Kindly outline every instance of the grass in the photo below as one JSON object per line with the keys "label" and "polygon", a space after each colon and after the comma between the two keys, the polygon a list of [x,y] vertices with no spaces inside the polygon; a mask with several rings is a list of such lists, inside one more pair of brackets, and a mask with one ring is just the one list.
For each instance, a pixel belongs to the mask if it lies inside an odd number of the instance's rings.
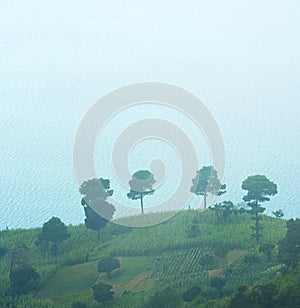
{"label": "grass", "polygon": [[37,298],[42,299],[60,297],[82,293],[88,291],[93,285],[97,279],[98,275],[97,270],[97,262],[90,262],[82,264],[64,268],[60,270],[51,277],[47,282],[43,289],[37,294]]}
{"label": "grass", "polygon": [[107,279],[105,274],[99,275],[97,271],[97,261],[90,262],[74,266],[64,268],[55,273],[47,282],[43,289],[35,296],[39,299],[52,299],[60,297],[67,297],[82,294],[88,292],[97,280],[114,286],[114,291],[116,295],[119,295],[126,290],[131,291],[137,291],[151,289],[154,280],[149,279],[149,271],[150,265],[154,262],[154,258],[150,257],[129,257],[127,258],[120,258],[121,268],[112,272],[111,279]]}
{"label": "grass", "polygon": [[149,278],[150,272],[150,268],[155,259],[154,257],[129,257],[125,258],[119,258],[121,265],[120,269],[114,271],[111,275],[111,279],[106,279],[106,277],[103,273],[98,280],[114,286],[114,291],[117,296],[121,294],[126,290],[134,292],[151,289],[154,280]]}

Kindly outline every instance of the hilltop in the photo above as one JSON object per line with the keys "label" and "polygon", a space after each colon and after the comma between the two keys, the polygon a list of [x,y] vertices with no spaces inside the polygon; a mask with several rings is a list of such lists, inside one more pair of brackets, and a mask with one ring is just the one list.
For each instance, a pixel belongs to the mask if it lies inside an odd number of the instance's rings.
{"label": "hilltop", "polygon": [[[34,243],[41,229],[15,230],[6,230],[0,232],[0,245],[9,251],[2,259],[0,266],[1,276],[3,281],[1,289],[1,307],[8,305],[10,300],[8,295],[10,252],[19,242],[24,244],[30,249],[30,262],[36,269],[40,276],[36,290],[27,295],[22,296],[18,299],[19,307],[69,307],[81,304],[84,307],[143,307],[161,291],[166,296],[174,290],[181,300],[180,307],[204,307],[210,302],[218,302],[220,307],[241,285],[250,286],[267,283],[284,270],[284,266],[277,260],[277,245],[280,239],[284,238],[286,231],[286,224],[284,220],[262,215],[263,236],[259,244],[251,237],[253,222],[250,215],[245,212],[237,213],[229,217],[226,221],[220,222],[212,210],[201,212],[193,210],[185,210],[161,224],[144,228],[129,228],[110,222],[102,232],[98,243],[96,232],[87,229],[84,225],[68,226],[70,237],[61,244],[56,256],[43,253]],[[99,282],[112,285],[115,296],[115,300],[102,305],[93,300],[92,286]],[[120,261],[120,268],[113,271],[109,280],[104,273],[99,274],[97,270],[97,261],[107,257],[114,257]],[[272,259],[268,261],[265,254],[258,250],[263,243],[273,244],[275,248],[272,252]],[[161,214],[147,214],[124,219],[120,223],[127,219],[135,220],[144,219],[150,220]],[[211,282],[216,276],[225,281],[221,291]],[[192,293],[194,289],[194,295],[190,295],[190,301],[182,300]]]}

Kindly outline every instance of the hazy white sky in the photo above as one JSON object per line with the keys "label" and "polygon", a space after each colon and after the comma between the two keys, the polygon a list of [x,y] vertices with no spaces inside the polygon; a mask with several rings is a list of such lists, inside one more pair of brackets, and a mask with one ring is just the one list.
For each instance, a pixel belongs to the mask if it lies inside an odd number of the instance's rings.
{"label": "hazy white sky", "polygon": [[299,70],[299,53],[300,21],[298,0],[254,0],[202,1],[196,0],[180,1],[172,0],[160,1],[122,0],[104,1],[55,1],[51,0],[37,1],[22,1],[0,0],[0,42],[1,92],[29,88],[32,94],[32,86],[45,89],[44,80],[48,79],[47,89],[49,92],[56,81],[68,81],[72,75],[73,83],[77,78],[102,79],[106,89],[135,81],[146,80],[164,80],[194,87],[197,74],[215,75],[215,81],[223,74],[242,74],[246,71],[252,75],[254,68],[259,68],[260,73],[272,68],[274,70],[288,70],[291,75]]}
{"label": "hazy white sky", "polygon": [[[154,81],[170,83],[184,88],[196,95],[207,105],[221,128],[226,146],[228,191],[240,201],[240,183],[248,175],[254,173],[264,173],[277,182],[281,190],[280,196],[273,206],[279,208],[289,195],[289,213],[299,212],[295,207],[298,191],[288,170],[299,177],[300,171],[297,158],[299,154],[300,81],[300,0],[211,0],[161,1],[123,0],[97,1],[65,0],[0,0],[0,159],[6,163],[0,165],[1,196],[6,196],[3,204],[7,204],[7,222],[14,208],[16,218],[21,205],[25,213],[29,202],[36,207],[41,207],[43,215],[38,222],[51,215],[61,215],[61,204],[50,204],[56,212],[48,211],[44,205],[57,198],[59,188],[64,187],[60,195],[66,194],[65,207],[76,204],[76,200],[78,192],[72,174],[72,146],[77,128],[88,107],[105,94],[116,88],[135,82]],[[25,201],[21,204],[13,198],[20,194]],[[58,186],[48,187],[51,180]],[[33,218],[28,216],[28,225]],[[39,181],[40,177],[49,181]]]}

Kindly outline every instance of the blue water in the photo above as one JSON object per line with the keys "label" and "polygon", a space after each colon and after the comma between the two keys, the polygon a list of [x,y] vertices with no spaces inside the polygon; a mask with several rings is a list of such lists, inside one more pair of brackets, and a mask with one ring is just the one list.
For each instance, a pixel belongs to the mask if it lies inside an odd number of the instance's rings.
{"label": "blue water", "polygon": [[[231,1],[224,3],[220,1],[160,2],[129,1],[126,8],[121,7],[121,1],[110,3],[71,1],[54,4],[50,1],[28,3],[4,1],[0,15],[0,228],[11,228],[40,226],[52,216],[59,216],[65,223],[80,224],[84,218],[72,164],[72,148],[77,128],[87,109],[102,96],[116,88],[135,82],[146,81],[168,82],[187,89],[202,100],[214,116],[222,132],[226,148],[226,176],[227,192],[220,200],[229,199],[239,203],[243,195],[240,184],[250,174],[264,174],[278,185],[279,193],[266,204],[269,213],[276,209],[283,209],[286,218],[300,216],[298,197],[300,174],[299,152],[300,82],[299,39],[300,35],[299,4],[296,0],[280,1]],[[111,120],[96,146],[96,165],[101,176],[110,178],[117,199],[128,204],[136,204],[126,200],[126,190],[120,185],[111,168],[109,158],[113,140],[126,125],[152,114],[173,122],[185,132],[197,146],[201,163],[210,163],[209,151],[198,130],[182,115],[145,105],[143,110],[130,110]],[[166,162],[167,173],[163,184],[154,195],[146,200],[147,207],[167,198],[176,188],[180,174],[180,159],[173,149],[157,141],[148,141],[135,147],[129,160],[130,169],[148,168],[150,159],[159,157]],[[201,200],[193,197],[189,204],[196,208]],[[105,156],[106,160],[98,160],[98,152]]]}

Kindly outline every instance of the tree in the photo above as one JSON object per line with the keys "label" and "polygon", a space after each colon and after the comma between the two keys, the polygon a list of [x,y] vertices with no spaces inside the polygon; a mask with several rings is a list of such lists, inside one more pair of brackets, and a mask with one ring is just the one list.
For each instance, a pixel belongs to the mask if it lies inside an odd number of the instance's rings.
{"label": "tree", "polygon": [[99,260],[98,265],[98,272],[100,273],[105,272],[107,276],[108,279],[112,278],[111,277],[111,271],[113,271],[115,269],[120,268],[120,262],[119,260],[115,258],[110,257],[108,258],[107,258]]}
{"label": "tree", "polygon": [[210,281],[210,285],[212,288],[216,288],[218,292],[218,297],[220,298],[222,295],[224,285],[225,287],[226,282],[224,278],[222,277],[217,276],[213,277]]}
{"label": "tree", "polygon": [[251,209],[249,212],[254,216],[253,218],[255,221],[255,225],[253,228],[255,232],[253,235],[258,243],[261,236],[260,231],[262,228],[259,223],[260,219],[259,214],[264,212],[265,208],[262,207],[260,203],[270,200],[269,196],[273,196],[277,194],[277,185],[270,181],[266,176],[262,175],[253,175],[255,176],[250,176],[245,180],[243,181],[242,185],[242,189],[247,191],[247,195],[244,196],[243,199]]}
{"label": "tree", "polygon": [[217,195],[221,195],[225,193],[226,186],[225,184],[221,184],[219,179],[218,178],[217,171],[211,166],[205,166],[201,168],[201,169],[197,171],[196,177],[192,180],[193,184],[191,188],[190,187],[190,191],[198,196],[200,196],[198,195],[204,196],[204,209],[206,209],[207,205],[207,196],[208,194]]}
{"label": "tree", "polygon": [[[261,285],[257,285],[250,289],[246,286],[240,286],[230,299],[228,307],[232,308],[241,307],[247,308],[258,307],[284,307],[279,305],[278,298],[279,291],[274,284],[270,283],[270,284]],[[287,307],[292,307],[291,305]],[[288,306],[283,306],[286,307]]]}
{"label": "tree", "polygon": [[229,217],[233,214],[237,214],[238,210],[236,209],[231,201],[223,201],[222,203],[218,203],[213,206],[208,208],[212,210],[215,212],[218,222],[222,222],[226,223]]}
{"label": "tree", "polygon": [[132,179],[129,181],[130,191],[127,195],[128,198],[134,200],[140,200],[141,209],[141,213],[144,214],[144,211],[143,198],[148,195],[152,195],[155,191],[153,188],[153,186],[156,182],[153,175],[150,171],[146,170],[139,170],[132,175]]}
{"label": "tree", "polygon": [[193,286],[193,287],[182,294],[182,297],[183,301],[188,302],[192,302],[198,295],[199,294],[201,293],[201,288],[197,286]]}
{"label": "tree", "polygon": [[29,248],[24,244],[18,244],[13,250],[10,262],[9,273],[9,277],[11,296],[11,304],[12,308],[16,307],[15,306],[15,295],[20,295],[29,292],[34,289],[34,283],[39,277],[38,273],[34,270],[29,263]]}
{"label": "tree", "polygon": [[83,195],[84,195],[85,202],[88,204],[92,201],[97,199],[101,199],[106,200],[108,197],[113,195],[113,191],[110,187],[110,180],[101,178],[97,179],[95,178],[83,182],[79,189],[79,192]]}
{"label": "tree", "polygon": [[[85,214],[86,217],[84,221],[87,228],[97,231],[97,236],[99,242],[100,240],[100,231],[105,228],[108,222],[108,220],[99,215],[86,203],[85,204],[85,199],[82,199],[82,205],[84,206],[84,210]],[[102,210],[103,211],[105,210],[107,214],[111,216],[111,219],[115,210],[114,206],[103,200],[99,199],[90,203],[93,204],[97,203],[97,205],[101,204]]]}
{"label": "tree", "polygon": [[267,262],[271,262],[272,260],[272,251],[275,247],[275,245],[270,243],[266,243],[261,245],[260,244],[259,251],[260,252],[266,254],[267,258]]}
{"label": "tree", "polygon": [[14,290],[16,294],[16,295],[20,295],[25,294],[36,289],[35,282],[39,279],[39,275],[34,268],[28,265],[24,265],[15,269],[12,273],[12,282],[14,286]]}
{"label": "tree", "polygon": [[300,259],[300,219],[292,219],[288,221],[287,222],[287,232],[285,238],[280,241],[279,244],[279,251],[278,256],[279,260],[285,264],[288,268],[295,268],[298,266]]}
{"label": "tree", "polygon": [[283,217],[284,215],[283,211],[280,209],[278,211],[277,209],[274,213],[274,211],[272,212],[274,216],[278,219]]}
{"label": "tree", "polygon": [[181,298],[174,289],[170,288],[165,288],[167,289],[160,290],[156,292],[155,293],[150,299],[146,307],[151,308],[155,307],[168,308],[172,308],[181,307]]}
{"label": "tree", "polygon": [[96,301],[100,303],[104,303],[108,301],[113,300],[114,296],[113,287],[110,285],[102,283],[98,283],[92,287],[93,292],[93,296]]}
{"label": "tree", "polygon": [[42,243],[46,243],[47,248],[47,252],[49,252],[49,243],[53,245],[50,248],[50,250],[53,255],[57,255],[57,251],[60,243],[69,238],[71,236],[70,235],[66,226],[58,217],[52,217],[50,220],[43,224],[42,230],[40,234],[38,236],[38,240],[36,241],[36,245],[38,245]]}
{"label": "tree", "polygon": [[82,195],[84,196],[81,201],[81,204],[84,208],[85,215],[86,217],[84,221],[87,228],[97,231],[98,242],[100,240],[100,230],[105,228],[108,221],[112,219],[115,210],[114,206],[106,201],[108,197],[113,195],[113,191],[110,187],[110,180],[101,178],[96,180],[95,178],[87,181],[84,181],[79,190]]}

